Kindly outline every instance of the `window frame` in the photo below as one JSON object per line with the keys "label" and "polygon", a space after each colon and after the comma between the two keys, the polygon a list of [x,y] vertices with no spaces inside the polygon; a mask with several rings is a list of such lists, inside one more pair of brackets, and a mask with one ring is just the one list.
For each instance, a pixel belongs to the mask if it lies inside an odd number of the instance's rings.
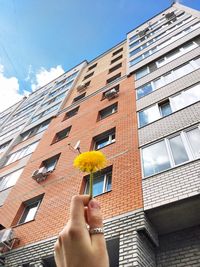
{"label": "window frame", "polygon": [[[70,127],[65,128],[62,130],[56,133],[51,144],[54,144],[58,142],[63,140],[64,139],[68,137],[71,130],[72,126],[68,126]],[[63,132],[66,132],[65,136],[61,137],[59,137],[59,134],[65,133]]]}
{"label": "window frame", "polygon": [[[59,160],[61,153],[57,154],[49,158],[42,161],[40,168],[45,167],[47,172],[51,173],[52,172],[55,170]],[[50,161],[54,161],[52,166],[54,167],[48,167],[48,164],[52,162]],[[52,170],[49,170],[50,169]]]}
{"label": "window frame", "polygon": [[123,54],[122,54],[117,57],[111,60],[110,65],[111,65],[119,60],[123,58]]}
{"label": "window frame", "polygon": [[112,57],[118,54],[123,51],[123,47],[120,48],[116,50],[112,53]]}
{"label": "window frame", "polygon": [[86,92],[83,93],[77,96],[73,99],[72,103],[76,103],[80,101],[80,100],[85,98],[86,94]]}
{"label": "window frame", "polygon": [[[138,100],[163,87],[168,85],[173,82],[179,79],[180,79],[186,75],[190,74],[194,71],[200,68],[200,64],[196,63],[196,61],[200,61],[200,57],[196,57],[191,60],[188,61],[180,66],[175,68],[172,70],[167,72],[153,80],[137,88],[136,87],[136,92],[137,100]],[[147,86],[151,86],[152,91],[139,97],[138,96],[138,91]],[[179,71],[183,71],[186,67],[191,68],[191,71],[190,71],[185,74],[184,73],[181,77],[179,74],[176,73]],[[156,82],[160,80],[161,86],[156,85]],[[169,74],[170,76],[170,82],[169,79]]]}
{"label": "window frame", "polygon": [[[29,222],[34,221],[36,217],[40,206],[44,196],[44,194],[40,195],[24,202],[22,203],[23,207],[23,210],[19,219],[17,222],[17,226],[19,226]],[[33,219],[26,221],[27,215],[28,217],[29,212],[26,215],[24,219],[23,217],[28,207],[35,204],[36,202],[37,204],[37,208],[34,214],[34,215]],[[30,211],[30,209],[29,207],[29,211]],[[22,220],[23,218],[23,222]]]}
{"label": "window frame", "polygon": [[[164,172],[183,165],[198,159],[200,158],[200,152],[198,157],[196,157],[192,149],[189,138],[188,139],[187,133],[192,130],[197,129],[200,131],[200,124],[195,126],[194,126],[175,133],[171,135],[152,143],[141,147],[141,157],[142,173],[143,179],[156,175],[158,175]],[[145,176],[144,173],[144,168],[143,153],[143,149],[153,146],[154,144],[161,143],[163,141],[167,152],[167,155],[169,158],[170,167],[164,170]],[[182,143],[188,157],[188,160],[185,160],[185,161],[178,164],[176,164],[173,155],[172,150],[170,144],[170,139],[171,139],[178,136],[180,136]]]}
{"label": "window frame", "polygon": [[112,83],[116,81],[120,78],[121,78],[121,73],[122,72],[118,73],[115,75],[106,80],[106,83],[107,85]]}
{"label": "window frame", "polygon": [[[116,143],[116,127],[113,128],[108,130],[98,135],[93,138],[93,144],[94,142],[93,149],[95,150],[99,150],[104,148],[115,143]],[[99,144],[96,144],[106,139],[107,137],[108,139],[108,140],[104,146],[100,147],[99,148]],[[113,137],[114,135],[114,139]]]}
{"label": "window frame", "polygon": [[[113,171],[113,167],[112,165],[94,173],[94,182],[95,180],[95,179],[102,178],[103,181],[102,192],[96,195],[93,195],[93,197],[96,197],[106,193],[108,193],[112,191],[112,181]],[[89,190],[89,175],[85,175],[84,178],[85,183],[83,192],[84,194],[88,194]],[[107,190],[109,183],[111,188]],[[93,186],[93,191],[94,189],[94,184]]]}
{"label": "window frame", "polygon": [[[100,110],[98,113],[97,121],[100,121],[116,113],[117,113],[118,109],[118,102],[117,102],[113,103],[113,104],[106,107]],[[108,114],[102,117],[101,113],[104,111],[109,110],[111,109],[111,112]]]}
{"label": "window frame", "polygon": [[[65,113],[65,115],[62,121],[64,121],[71,118],[76,115],[77,115],[77,114],[79,110],[80,106],[76,106],[78,107],[72,109]],[[72,116],[71,114],[72,112]]]}
{"label": "window frame", "polygon": [[91,71],[93,69],[97,66],[98,62],[95,63],[89,67],[88,68],[87,72]]}
{"label": "window frame", "polygon": [[122,67],[122,63],[123,62],[119,63],[114,66],[108,70],[108,74],[109,74],[117,70]]}

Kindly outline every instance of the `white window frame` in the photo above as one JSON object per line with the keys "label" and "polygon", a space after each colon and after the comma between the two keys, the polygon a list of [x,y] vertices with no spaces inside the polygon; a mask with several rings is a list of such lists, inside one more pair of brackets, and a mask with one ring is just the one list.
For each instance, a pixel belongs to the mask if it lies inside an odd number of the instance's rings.
{"label": "white window frame", "polygon": [[[108,182],[109,177],[107,176],[111,174],[111,187],[112,185],[112,168],[110,169],[109,167],[108,171],[105,171],[105,173],[98,175],[98,173],[96,178],[100,178],[98,177],[102,178],[103,182],[103,186],[102,191],[100,194],[94,196],[99,196],[99,195],[112,191],[110,190],[107,191],[106,189]],[[87,194],[89,191],[89,176],[86,177],[86,182],[84,192],[84,194]],[[94,181],[95,179],[95,173],[94,175]]]}
{"label": "white window frame", "polygon": [[[187,132],[188,132],[191,130],[198,128],[200,132],[200,125],[196,126],[182,130],[182,131],[169,136],[170,137],[164,138],[156,142],[154,142],[145,146],[140,149],[141,151],[140,155],[141,155],[142,174],[142,175],[144,179],[151,176],[157,175],[161,173],[172,169],[176,167],[181,166],[188,163],[192,161],[200,158],[200,154],[199,153],[199,157],[195,157],[194,152],[193,154],[192,148],[190,144],[190,142],[187,136]],[[162,141],[164,141],[164,142],[170,162],[171,168],[155,173],[148,176],[144,176],[144,168],[142,155],[142,151],[143,149],[151,146]],[[177,137],[175,136],[180,136],[181,139],[184,147],[186,151],[188,158],[188,160],[179,164],[175,164],[175,163],[170,145],[170,141],[169,140],[174,137]]]}

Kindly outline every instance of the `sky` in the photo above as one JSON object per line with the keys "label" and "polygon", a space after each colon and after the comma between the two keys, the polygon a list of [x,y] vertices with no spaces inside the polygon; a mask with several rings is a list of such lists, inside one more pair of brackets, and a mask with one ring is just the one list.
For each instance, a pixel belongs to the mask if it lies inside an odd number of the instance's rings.
{"label": "sky", "polygon": [[[90,61],[102,53],[124,40],[127,33],[155,15],[161,12],[172,4],[173,0],[83,0],[0,0],[0,111],[4,110],[21,99],[25,95],[48,83],[66,71],[80,63],[84,60]],[[189,7],[200,10],[200,0],[179,0],[180,3]]]}

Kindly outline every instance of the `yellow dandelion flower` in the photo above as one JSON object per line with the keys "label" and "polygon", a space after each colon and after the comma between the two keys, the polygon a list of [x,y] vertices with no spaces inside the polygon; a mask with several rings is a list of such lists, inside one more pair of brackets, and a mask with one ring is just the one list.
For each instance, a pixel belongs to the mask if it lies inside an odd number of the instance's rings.
{"label": "yellow dandelion flower", "polygon": [[88,151],[90,152],[86,152],[82,153],[75,158],[74,162],[74,166],[84,172],[90,173],[95,172],[105,167],[106,165],[106,158],[102,152],[98,151]]}
{"label": "yellow dandelion flower", "polygon": [[75,158],[74,162],[74,166],[84,172],[90,173],[89,192],[90,197],[92,198],[93,192],[93,173],[105,167],[106,165],[106,158],[104,154],[102,152],[98,151],[88,151],[90,152],[86,152],[82,153]]}

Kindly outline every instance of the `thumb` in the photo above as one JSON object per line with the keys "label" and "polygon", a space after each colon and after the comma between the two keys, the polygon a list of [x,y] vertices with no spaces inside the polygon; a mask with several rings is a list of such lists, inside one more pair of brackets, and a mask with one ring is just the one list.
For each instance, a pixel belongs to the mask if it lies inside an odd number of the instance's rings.
{"label": "thumb", "polygon": [[88,223],[91,229],[92,228],[103,227],[103,221],[102,217],[99,203],[94,199],[91,199],[88,205],[87,216]]}

